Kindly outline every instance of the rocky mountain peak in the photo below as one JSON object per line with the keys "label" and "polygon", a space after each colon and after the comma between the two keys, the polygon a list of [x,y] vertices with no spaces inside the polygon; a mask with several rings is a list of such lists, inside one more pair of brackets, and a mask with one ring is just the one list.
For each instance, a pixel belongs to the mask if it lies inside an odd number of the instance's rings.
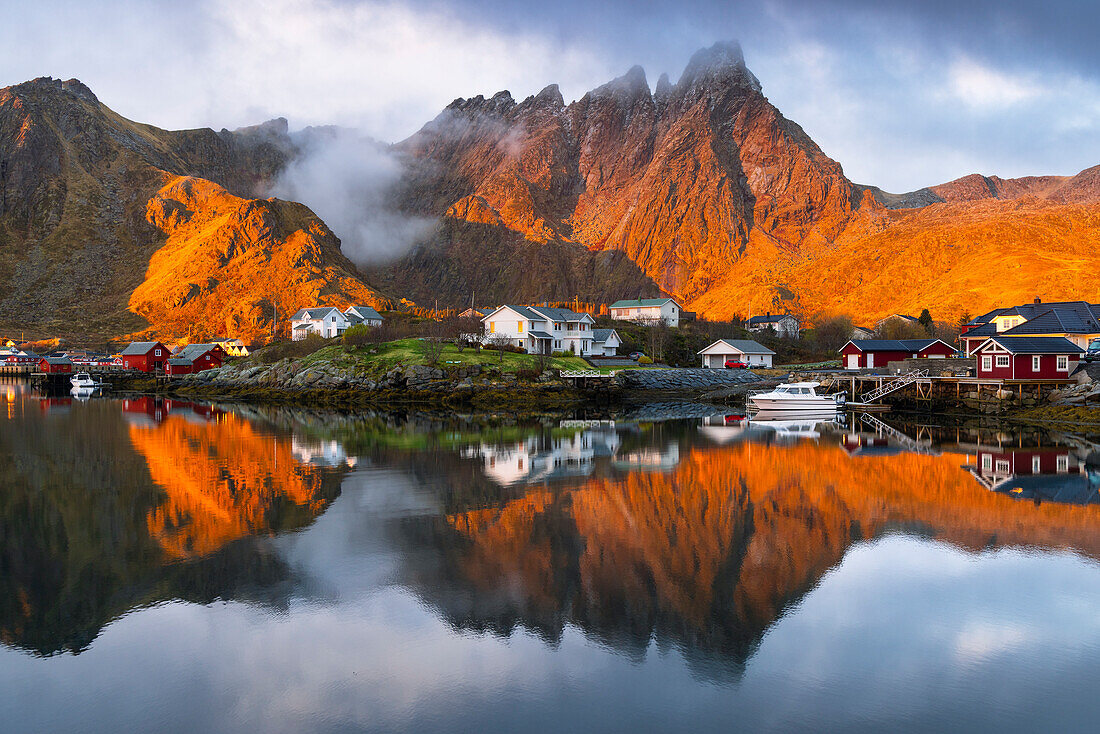
{"label": "rocky mountain peak", "polygon": [[742,84],[757,92],[761,90],[760,82],[747,68],[741,46],[735,41],[725,41],[716,43],[710,47],[698,51],[692,56],[677,85],[680,90],[685,91],[716,85]]}
{"label": "rocky mountain peak", "polygon": [[595,89],[591,93],[592,98],[607,97],[612,97],[621,103],[627,103],[642,98],[650,98],[650,90],[644,69],[640,66],[635,65],[623,75]]}

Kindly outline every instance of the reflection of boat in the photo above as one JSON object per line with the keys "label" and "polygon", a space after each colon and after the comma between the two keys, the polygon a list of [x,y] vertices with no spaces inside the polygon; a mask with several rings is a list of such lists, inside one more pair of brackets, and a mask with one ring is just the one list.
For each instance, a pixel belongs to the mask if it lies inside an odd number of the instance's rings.
{"label": "reflection of boat", "polygon": [[87,372],[80,372],[70,377],[70,382],[74,390],[76,389],[85,390],[93,390],[102,386],[101,382],[97,381]]}
{"label": "reflection of boat", "polygon": [[842,404],[842,394],[823,396],[817,395],[815,389],[820,383],[814,382],[783,383],[771,391],[751,395],[749,399],[755,408],[762,410],[774,410],[808,412],[835,411],[838,405]]}
{"label": "reflection of boat", "polygon": [[752,428],[766,428],[774,431],[777,437],[796,438],[816,438],[820,436],[817,428],[822,423],[836,425],[836,411],[819,411],[813,412],[802,410],[800,411],[761,411],[749,423]]}

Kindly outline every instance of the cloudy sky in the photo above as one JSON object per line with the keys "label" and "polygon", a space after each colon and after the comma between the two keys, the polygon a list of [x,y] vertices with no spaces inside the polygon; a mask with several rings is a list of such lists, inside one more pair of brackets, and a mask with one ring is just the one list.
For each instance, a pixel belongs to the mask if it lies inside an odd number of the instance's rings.
{"label": "cloudy sky", "polygon": [[1023,2],[1008,0],[767,0],[749,3],[736,0],[556,0],[196,0],[187,3],[126,0],[6,2],[0,32],[0,87],[39,76],[80,77],[108,105],[130,118],[166,127],[235,127],[285,115],[293,128],[328,123],[355,126],[382,140],[405,138],[453,99],[509,89],[518,99],[556,81],[567,101],[641,63],[652,84],[664,70],[675,80],[693,51],[723,38],[740,40],[748,63],[779,110],[802,126],[855,180],[902,192],[974,172],[1012,176],[1047,173],[1070,174],[1100,162],[1100,5],[1092,2]]}

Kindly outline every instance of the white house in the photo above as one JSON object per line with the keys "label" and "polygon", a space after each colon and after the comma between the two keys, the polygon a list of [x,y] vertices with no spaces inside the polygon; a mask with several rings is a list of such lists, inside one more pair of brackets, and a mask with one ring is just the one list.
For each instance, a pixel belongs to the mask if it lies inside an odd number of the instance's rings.
{"label": "white house", "polygon": [[747,331],[757,333],[771,330],[779,336],[783,337],[798,338],[800,330],[800,323],[796,318],[788,314],[777,315],[767,314],[763,316],[751,317],[746,324]]}
{"label": "white house", "polygon": [[772,359],[775,353],[755,341],[744,340],[719,339],[698,353],[702,360],[702,368],[724,368],[727,361],[743,362],[752,367],[761,367],[770,368],[772,364]]}
{"label": "white house", "polygon": [[344,311],[345,316],[351,325],[364,325],[372,327],[382,326],[383,318],[374,308],[367,306],[351,306]]}
{"label": "white house", "polygon": [[614,320],[653,323],[662,320],[669,326],[678,327],[683,308],[671,298],[656,298],[649,299],[619,300],[609,306],[610,317]]}
{"label": "white house", "polygon": [[622,344],[622,340],[614,329],[593,329],[592,355],[597,356],[613,356],[617,355],[617,350]]}
{"label": "white house", "polygon": [[484,338],[487,342],[501,336],[506,337],[513,346],[523,348],[529,353],[573,352],[578,355],[593,355],[594,320],[590,314],[574,312],[566,309],[535,306],[504,305],[497,308],[483,318]]}
{"label": "white house", "polygon": [[291,327],[292,339],[296,341],[303,340],[311,333],[315,333],[325,338],[331,338],[341,335],[351,324],[346,315],[334,307],[302,308],[291,317]]}

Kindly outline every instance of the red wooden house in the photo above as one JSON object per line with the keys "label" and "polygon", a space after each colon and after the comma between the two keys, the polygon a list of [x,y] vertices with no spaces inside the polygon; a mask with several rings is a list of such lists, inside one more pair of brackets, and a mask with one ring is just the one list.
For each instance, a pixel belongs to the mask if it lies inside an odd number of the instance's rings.
{"label": "red wooden house", "polygon": [[227,356],[224,350],[218,344],[190,344],[179,349],[167,362],[166,370],[169,375],[191,374],[197,372],[222,366]]}
{"label": "red wooden house", "polygon": [[41,357],[38,363],[38,368],[40,372],[47,374],[71,374],[73,371],[73,362],[67,357],[61,357]]}
{"label": "red wooden house", "polygon": [[922,339],[894,340],[873,339],[867,340],[849,340],[841,350],[844,369],[885,368],[890,361],[898,361],[910,358],[944,358],[954,356],[956,349],[940,339]]}
{"label": "red wooden house", "polygon": [[170,356],[170,350],[160,342],[133,342],[121,354],[124,369],[145,372],[153,372],[163,370]]}
{"label": "red wooden house", "polygon": [[996,336],[988,339],[975,349],[974,353],[977,359],[976,377],[991,379],[1024,380],[1067,380],[1078,365],[1084,350],[1064,337],[1040,337]]}

